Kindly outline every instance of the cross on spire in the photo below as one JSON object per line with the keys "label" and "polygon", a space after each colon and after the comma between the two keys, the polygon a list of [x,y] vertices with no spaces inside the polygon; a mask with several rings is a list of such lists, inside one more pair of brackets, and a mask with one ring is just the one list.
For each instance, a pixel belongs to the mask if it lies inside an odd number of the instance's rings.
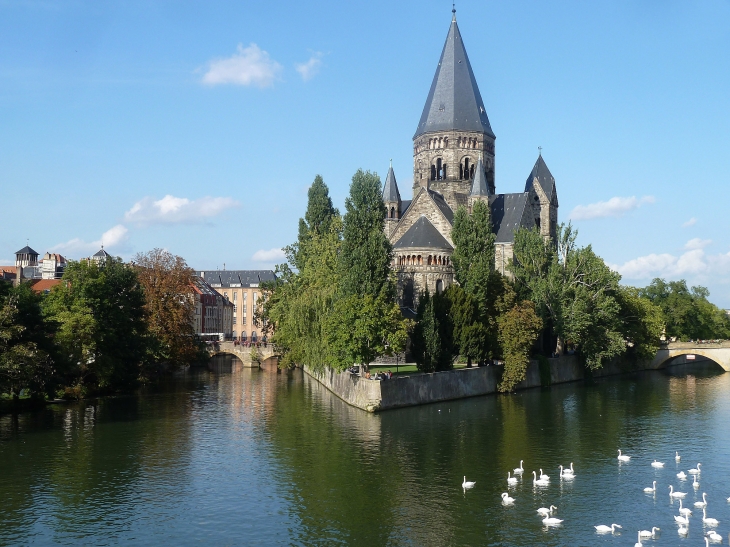
{"label": "cross on spire", "polygon": [[452,21],[454,21],[456,20],[455,16],[456,12],[455,6],[455,2],[453,2],[452,5]]}
{"label": "cross on spire", "polygon": [[538,146],[539,154],[540,158],[541,156],[542,147],[540,146]]}

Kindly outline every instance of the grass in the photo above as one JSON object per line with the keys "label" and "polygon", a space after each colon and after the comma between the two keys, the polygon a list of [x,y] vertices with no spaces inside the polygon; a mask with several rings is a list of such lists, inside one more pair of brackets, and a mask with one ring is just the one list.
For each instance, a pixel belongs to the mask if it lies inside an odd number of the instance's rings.
{"label": "grass", "polygon": [[[397,372],[395,365],[388,364],[380,365],[371,365],[368,370],[373,374],[380,372],[392,371],[394,376],[409,375],[420,373],[415,363],[407,363],[405,364],[400,364],[397,368]],[[466,364],[455,364],[453,369],[459,369],[466,368]]]}

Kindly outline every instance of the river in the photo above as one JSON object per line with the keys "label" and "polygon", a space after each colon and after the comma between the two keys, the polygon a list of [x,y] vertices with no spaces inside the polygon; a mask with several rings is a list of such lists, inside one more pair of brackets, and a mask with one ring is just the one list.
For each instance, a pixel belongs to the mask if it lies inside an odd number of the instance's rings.
{"label": "river", "polygon": [[[221,360],[216,371],[191,371],[137,396],[116,397],[65,405],[52,405],[41,411],[0,418],[0,545],[286,545],[439,546],[452,545],[557,546],[634,545],[638,529],[662,528],[656,540],[646,540],[647,545],[704,545],[702,511],[693,508],[688,537],[680,538],[673,518],[680,504],[670,501],[668,484],[687,493],[684,506],[691,506],[707,492],[709,516],[717,519],[726,545],[730,523],[730,376],[713,365],[690,366],[525,391],[510,396],[489,396],[371,414],[349,407],[299,371],[279,373],[235,368]],[[555,517],[565,519],[560,527],[545,528],[534,510],[556,504]],[[702,462],[699,491],[675,475],[694,467]],[[525,478],[508,490],[507,473],[524,460]],[[551,477],[549,487],[533,488],[531,471],[541,468]],[[621,534],[596,535],[593,525],[622,524]],[[574,463],[576,478],[560,481],[557,465]],[[502,506],[500,494],[507,491],[516,501],[512,506]],[[617,462],[618,448],[632,457],[629,463]],[[477,484],[465,492],[461,487],[463,475]],[[662,470],[650,466],[654,458],[667,463]],[[642,492],[656,480],[655,495]],[[675,450],[683,457],[679,465],[674,458]]]}

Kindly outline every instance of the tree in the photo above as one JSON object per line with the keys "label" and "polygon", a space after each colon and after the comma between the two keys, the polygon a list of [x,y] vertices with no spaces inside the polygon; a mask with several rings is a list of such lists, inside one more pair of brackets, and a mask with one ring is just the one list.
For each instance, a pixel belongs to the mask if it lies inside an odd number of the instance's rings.
{"label": "tree", "polygon": [[492,230],[491,218],[489,206],[481,200],[475,202],[470,216],[463,206],[458,208],[455,216],[451,235],[455,245],[452,260],[456,280],[464,289],[467,293],[473,296],[480,310],[486,312],[488,308],[490,283],[494,278],[490,275],[494,272],[495,254],[495,236]]}
{"label": "tree", "polygon": [[659,347],[660,338],[664,329],[664,320],[661,309],[649,300],[640,296],[640,289],[633,287],[620,287],[617,296],[620,310],[620,323],[623,327],[622,331],[627,343],[627,355],[635,361],[642,360],[650,360],[654,358]]}
{"label": "tree", "polygon": [[471,367],[473,362],[484,363],[490,358],[490,333],[486,326],[479,320],[479,312],[475,301],[472,296],[465,292],[461,286],[453,284],[444,291],[444,298],[448,300],[449,314],[453,327],[453,340],[456,352],[467,359],[467,367]]}
{"label": "tree", "polygon": [[451,370],[458,351],[454,343],[454,326],[450,316],[450,300],[442,294],[436,293],[432,296],[426,289],[419,299],[417,314],[417,322],[413,330],[412,343],[412,352],[417,364],[418,369],[425,372]]}
{"label": "tree", "polygon": [[145,300],[144,307],[150,334],[154,337],[154,359],[159,362],[168,363],[179,366],[188,365],[200,358],[200,347],[194,336],[195,332],[193,324],[195,309],[195,302],[193,291],[194,272],[181,257],[160,248],[156,248],[146,253],[138,253],[134,259],[133,266],[140,284],[144,290]]}
{"label": "tree", "polygon": [[136,271],[118,259],[109,259],[101,265],[91,261],[70,262],[65,270],[62,284],[55,287],[44,301],[44,314],[59,325],[56,339],[71,363],[70,375],[77,388],[108,389],[126,388],[136,384],[147,355],[148,343],[144,291],[139,282]]}
{"label": "tree", "polygon": [[291,247],[292,263],[295,268],[299,269],[304,260],[308,241],[316,234],[322,235],[330,232],[332,220],[339,217],[339,211],[333,206],[328,189],[321,176],[317,175],[308,191],[308,203],[304,218],[299,219],[298,241]]}
{"label": "tree", "polygon": [[503,353],[504,365],[502,378],[498,387],[499,391],[506,392],[512,391],[518,383],[525,379],[526,371],[529,361],[531,350],[542,328],[542,321],[535,311],[534,302],[524,300],[514,304],[514,293],[510,293],[505,299],[502,304],[504,311],[499,317],[499,338]]}

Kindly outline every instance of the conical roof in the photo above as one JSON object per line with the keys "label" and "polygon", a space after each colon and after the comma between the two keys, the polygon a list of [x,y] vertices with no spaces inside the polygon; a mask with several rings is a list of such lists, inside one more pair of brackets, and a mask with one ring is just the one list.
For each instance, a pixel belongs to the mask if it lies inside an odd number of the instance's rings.
{"label": "conical roof", "polygon": [[25,247],[15,253],[16,255],[21,254],[39,255],[38,254],[38,253],[27,245]]}
{"label": "conical roof", "polygon": [[534,179],[537,178],[540,185],[549,200],[552,199],[555,191],[555,180],[548,168],[544,160],[540,154],[526,182],[525,192],[528,192],[532,187]]}
{"label": "conical roof", "polygon": [[478,131],[494,137],[482,99],[454,15],[441,56],[414,139],[427,132],[450,130]]}
{"label": "conical roof", "polygon": [[490,196],[486,176],[482,160],[480,157],[475,168],[475,175],[472,184],[470,196]]}
{"label": "conical roof", "polygon": [[384,186],[383,191],[383,202],[400,202],[401,200],[397,185],[397,184],[393,169],[391,164],[388,172]]}

